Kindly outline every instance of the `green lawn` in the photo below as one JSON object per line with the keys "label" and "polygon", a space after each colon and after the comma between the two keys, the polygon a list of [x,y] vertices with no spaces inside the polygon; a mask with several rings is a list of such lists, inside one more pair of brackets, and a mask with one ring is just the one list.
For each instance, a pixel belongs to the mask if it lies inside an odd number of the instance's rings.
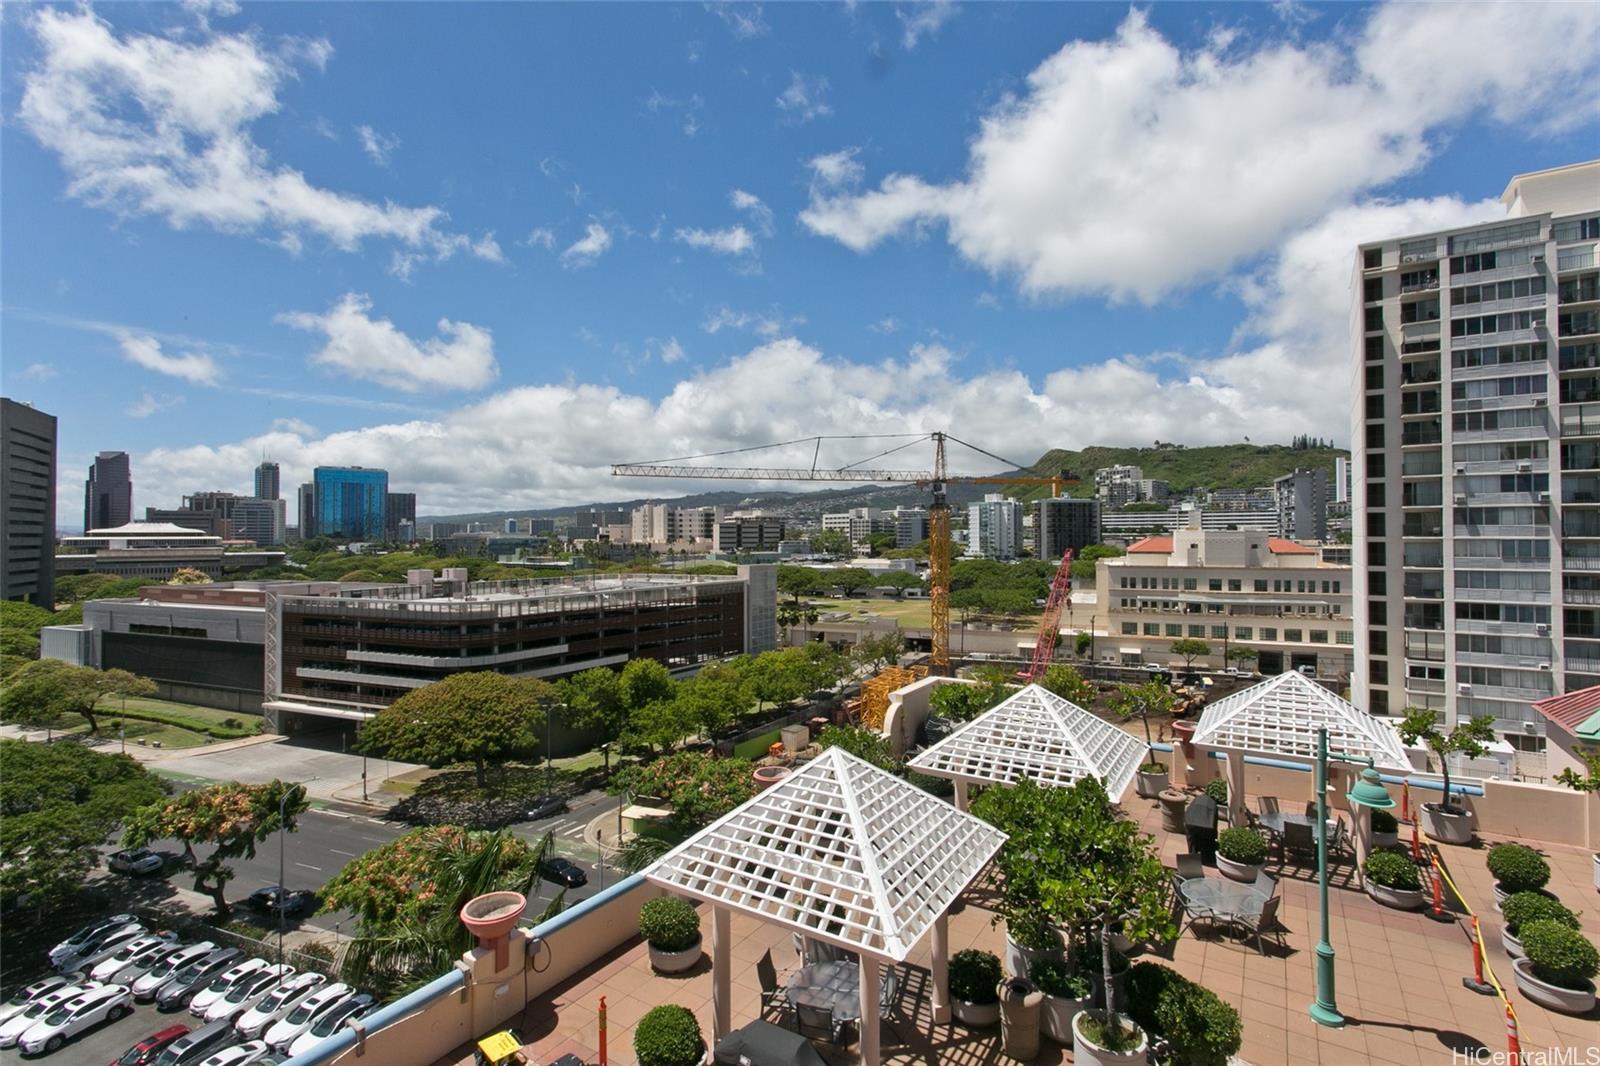
{"label": "green lawn", "polygon": [[[931,602],[926,599],[863,599],[831,600],[812,601],[820,613],[846,612],[858,620],[867,616],[896,620],[903,628],[926,628],[931,626]],[[1018,632],[1036,632],[1040,621],[1040,615],[1030,614],[1009,621],[1018,627]],[[952,611],[952,627],[960,625],[959,611]],[[971,625],[978,625],[978,619],[970,619]],[[795,633],[801,632],[801,627],[796,627]]]}
{"label": "green lawn", "polygon": [[[179,749],[197,747],[216,742],[212,738],[204,734],[166,724],[128,719],[121,734],[109,718],[101,717],[99,737],[102,744],[112,751],[120,751],[120,741],[125,740],[127,746],[153,746],[158,743],[162,749]],[[59,719],[55,731],[58,735],[87,733],[87,725],[78,715],[68,715]],[[137,744],[141,740],[145,741],[143,745]]]}
{"label": "green lawn", "polygon": [[[221,726],[230,720],[240,722],[247,726],[261,721],[261,715],[238,711],[231,711],[152,698],[134,697],[125,701],[126,709],[131,712],[143,711],[182,715],[209,724]],[[111,696],[101,700],[97,708],[103,715],[121,712],[125,702],[119,697]]]}

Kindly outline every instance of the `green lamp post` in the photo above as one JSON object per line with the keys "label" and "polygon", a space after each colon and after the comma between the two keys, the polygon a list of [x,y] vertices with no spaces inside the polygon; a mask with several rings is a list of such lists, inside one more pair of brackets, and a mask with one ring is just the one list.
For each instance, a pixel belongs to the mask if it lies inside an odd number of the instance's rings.
{"label": "green lamp post", "polygon": [[1308,1010],[1310,1015],[1318,1024],[1335,1028],[1344,1026],[1345,1020],[1335,1003],[1335,954],[1330,942],[1329,927],[1329,888],[1327,858],[1327,772],[1330,759],[1366,765],[1358,781],[1346,798],[1354,805],[1376,809],[1392,809],[1396,804],[1380,781],[1372,759],[1329,753],[1327,728],[1319,728],[1315,780],[1317,807],[1316,829],[1320,918],[1320,940],[1316,948],[1316,998]]}

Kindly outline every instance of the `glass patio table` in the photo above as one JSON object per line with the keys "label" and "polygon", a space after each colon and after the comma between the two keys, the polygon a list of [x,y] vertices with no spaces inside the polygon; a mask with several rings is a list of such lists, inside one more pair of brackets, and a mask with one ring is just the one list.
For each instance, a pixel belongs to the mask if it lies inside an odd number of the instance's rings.
{"label": "glass patio table", "polygon": [[1267,897],[1252,885],[1219,878],[1198,877],[1185,880],[1182,884],[1182,894],[1185,910],[1192,915],[1204,915],[1227,921],[1259,915]]}

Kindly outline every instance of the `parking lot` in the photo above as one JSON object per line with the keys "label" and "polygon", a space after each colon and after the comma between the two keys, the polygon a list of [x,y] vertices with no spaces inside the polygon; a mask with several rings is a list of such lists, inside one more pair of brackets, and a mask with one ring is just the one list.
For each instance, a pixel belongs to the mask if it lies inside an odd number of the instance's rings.
{"label": "parking lot", "polygon": [[102,1066],[111,1062],[131,1045],[146,1036],[177,1023],[195,1027],[200,1023],[185,1011],[171,1014],[160,1014],[154,1004],[135,1004],[133,1013],[115,1022],[104,1023],[73,1040],[53,1054],[30,1057],[22,1056],[18,1048],[0,1049],[0,1066],[6,1066],[26,1062],[44,1062],[85,1066]]}

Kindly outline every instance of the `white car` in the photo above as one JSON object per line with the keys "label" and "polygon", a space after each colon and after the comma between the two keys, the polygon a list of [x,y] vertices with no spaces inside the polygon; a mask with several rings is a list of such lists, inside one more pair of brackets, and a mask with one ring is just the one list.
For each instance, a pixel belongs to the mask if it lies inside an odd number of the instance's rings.
{"label": "white car", "polygon": [[154,1000],[162,987],[171,981],[180,970],[216,950],[217,945],[209,941],[202,941],[172,954],[133,983],[132,990],[135,1001],[146,1002]]}
{"label": "white car", "polygon": [[59,973],[71,973],[83,970],[118,950],[122,945],[148,931],[141,923],[135,922],[108,929],[86,941],[75,950],[51,959],[52,964]]}
{"label": "white car", "polygon": [[213,980],[195,994],[189,1005],[189,1010],[192,1015],[202,1018],[211,1004],[225,996],[237,982],[241,982],[250,975],[265,969],[269,964],[263,959],[251,958],[243,961],[215,976]]}
{"label": "white car", "polygon": [[365,993],[347,997],[322,1014],[306,1032],[297,1037],[288,1050],[289,1057],[298,1057],[334,1033],[349,1019],[360,1017],[370,1010],[374,1002],[374,997]]}
{"label": "white car", "polygon": [[326,1012],[335,1006],[353,991],[347,984],[337,982],[320,987],[267,1029],[262,1036],[271,1048],[281,1051],[311,1027]]}
{"label": "white car", "polygon": [[51,948],[48,954],[52,966],[62,956],[75,953],[91,939],[97,935],[108,933],[112,928],[136,922],[136,916],[123,912],[84,927],[67,939]]}
{"label": "white car", "polygon": [[157,933],[140,935],[126,942],[112,954],[95,963],[89,973],[91,979],[102,982],[110,982],[113,976],[125,968],[155,954],[176,942],[176,934],[164,931]]}
{"label": "white car", "polygon": [[0,1025],[0,1048],[15,1047],[23,1033],[65,1003],[99,986],[92,983],[73,983],[53,990],[40,997],[22,1011]]}
{"label": "white car", "polygon": [[54,975],[20,989],[0,1006],[0,1025],[20,1013],[43,996],[73,983],[69,977]]}
{"label": "white car", "polygon": [[235,1024],[236,1031],[248,1040],[257,1038],[272,1024],[291,1010],[327,981],[323,975],[314,973],[301,973],[281,985],[243,1014]]}
{"label": "white car", "polygon": [[18,1041],[24,1053],[54,1052],[69,1040],[102,1021],[114,1021],[132,1012],[132,997],[125,985],[106,985],[84,993],[65,1003],[27,1030]]}
{"label": "white car", "polygon": [[197,1066],[247,1066],[258,1062],[269,1054],[270,1049],[266,1042],[261,1040],[253,1040],[221,1050],[201,1061]]}
{"label": "white car", "polygon": [[127,985],[131,988],[139,979],[159,966],[174,954],[186,949],[186,945],[175,941],[166,943],[142,957],[126,964],[103,982]]}
{"label": "white car", "polygon": [[276,965],[249,975],[230,989],[226,994],[209,1005],[203,1017],[207,1023],[225,1019],[235,1019],[282,985],[293,979],[296,972],[292,966]]}

